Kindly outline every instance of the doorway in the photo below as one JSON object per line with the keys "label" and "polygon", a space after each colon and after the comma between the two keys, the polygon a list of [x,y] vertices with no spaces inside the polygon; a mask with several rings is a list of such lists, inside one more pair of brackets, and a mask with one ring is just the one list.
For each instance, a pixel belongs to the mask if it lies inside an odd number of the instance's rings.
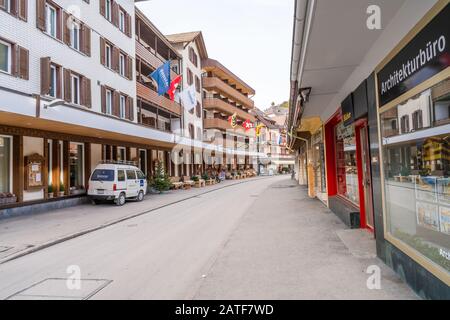
{"label": "doorway", "polygon": [[371,164],[370,152],[369,135],[368,125],[366,120],[362,120],[357,123],[356,127],[358,150],[358,157],[359,185],[360,200],[361,228],[367,228],[373,231],[374,229],[374,219],[373,204],[372,187]]}

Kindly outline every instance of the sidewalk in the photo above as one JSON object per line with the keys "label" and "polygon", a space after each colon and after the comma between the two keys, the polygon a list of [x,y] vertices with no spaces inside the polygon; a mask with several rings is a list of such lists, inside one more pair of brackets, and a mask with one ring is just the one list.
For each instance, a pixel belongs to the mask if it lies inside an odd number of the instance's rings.
{"label": "sidewalk", "polygon": [[189,190],[179,190],[160,195],[148,194],[143,202],[128,202],[124,207],[118,207],[113,204],[103,204],[95,206],[90,204],[77,206],[34,215],[28,215],[0,220],[0,264],[10,260],[52,245],[105,227],[133,217],[141,215],[159,208],[195,197],[205,193],[258,179],[266,179],[261,177],[242,180],[228,180],[216,185],[202,188],[193,188]]}
{"label": "sidewalk", "polygon": [[[366,230],[350,230],[327,208],[317,200],[310,199],[307,195],[307,190],[287,180],[275,181],[273,185],[263,192],[248,211],[209,271],[194,298],[199,299],[375,299],[418,299],[411,289],[407,287],[395,273],[376,257],[374,236]],[[368,275],[365,270],[374,265],[381,269],[381,290],[369,290],[367,286]]]}

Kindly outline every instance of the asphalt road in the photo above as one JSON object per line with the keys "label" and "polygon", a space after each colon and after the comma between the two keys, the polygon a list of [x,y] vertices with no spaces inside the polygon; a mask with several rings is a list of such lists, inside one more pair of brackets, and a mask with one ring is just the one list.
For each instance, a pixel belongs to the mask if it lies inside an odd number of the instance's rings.
{"label": "asphalt road", "polygon": [[[189,299],[194,298],[201,284],[248,209],[269,186],[277,181],[286,180],[286,176],[252,181],[202,195],[187,201],[169,206],[150,213],[65,242],[0,265],[0,299],[80,299],[84,298],[99,299]],[[67,286],[67,278],[75,275],[80,270],[82,282],[71,281],[72,289]]]}

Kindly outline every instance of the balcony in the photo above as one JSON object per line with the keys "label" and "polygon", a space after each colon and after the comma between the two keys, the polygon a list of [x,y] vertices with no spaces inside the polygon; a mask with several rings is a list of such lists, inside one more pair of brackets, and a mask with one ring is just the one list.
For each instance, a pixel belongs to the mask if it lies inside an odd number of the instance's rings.
{"label": "balcony", "polygon": [[[146,63],[155,69],[159,68],[165,61],[157,56],[155,54],[152,50],[154,49],[149,48],[147,49],[142,43],[137,40],[136,41],[136,55],[140,57],[142,61]],[[172,69],[171,72],[171,79],[173,79],[178,76]]]}
{"label": "balcony", "polygon": [[137,85],[137,96],[154,104],[176,115],[181,116],[181,106],[177,103],[169,99],[164,96],[159,96],[158,93],[142,84],[138,82]]}
{"label": "balcony", "polygon": [[253,122],[256,120],[254,116],[220,99],[216,98],[206,98],[204,99],[203,100],[203,108],[209,110],[214,110],[230,115],[236,113],[239,118],[245,120],[249,120]]}
{"label": "balcony", "polygon": [[207,90],[213,90],[219,92],[228,97],[240,103],[246,107],[250,109],[254,108],[254,101],[244,95],[220,79],[216,77],[203,77],[203,88]]}
{"label": "balcony", "polygon": [[217,129],[223,131],[233,131],[238,134],[250,137],[254,137],[254,130],[245,131],[243,127],[239,125],[234,129],[233,129],[228,121],[219,118],[215,118],[213,119],[204,119],[203,123],[204,127],[204,129]]}

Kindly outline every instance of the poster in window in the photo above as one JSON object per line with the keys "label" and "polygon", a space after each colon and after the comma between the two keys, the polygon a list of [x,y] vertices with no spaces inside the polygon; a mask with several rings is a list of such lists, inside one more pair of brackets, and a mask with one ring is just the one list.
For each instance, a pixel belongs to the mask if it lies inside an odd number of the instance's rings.
{"label": "poster in window", "polygon": [[417,221],[418,225],[434,231],[439,231],[439,213],[438,206],[436,205],[423,202],[416,202],[416,207]]}
{"label": "poster in window", "polygon": [[450,178],[441,178],[443,179],[438,179],[437,185],[438,189],[438,200],[441,205],[445,205],[450,206]]}
{"label": "poster in window", "polygon": [[25,157],[25,166],[26,170],[25,183],[25,190],[30,191],[36,191],[40,190],[44,187],[43,174],[45,159],[43,156],[36,154],[29,156]]}
{"label": "poster in window", "polygon": [[450,235],[450,207],[442,207],[442,205],[439,209],[440,229],[441,232],[446,234]]}
{"label": "poster in window", "polygon": [[426,201],[436,203],[437,201],[437,178],[433,177],[421,177],[418,182],[416,180],[415,186],[416,196],[416,200],[422,201]]}

